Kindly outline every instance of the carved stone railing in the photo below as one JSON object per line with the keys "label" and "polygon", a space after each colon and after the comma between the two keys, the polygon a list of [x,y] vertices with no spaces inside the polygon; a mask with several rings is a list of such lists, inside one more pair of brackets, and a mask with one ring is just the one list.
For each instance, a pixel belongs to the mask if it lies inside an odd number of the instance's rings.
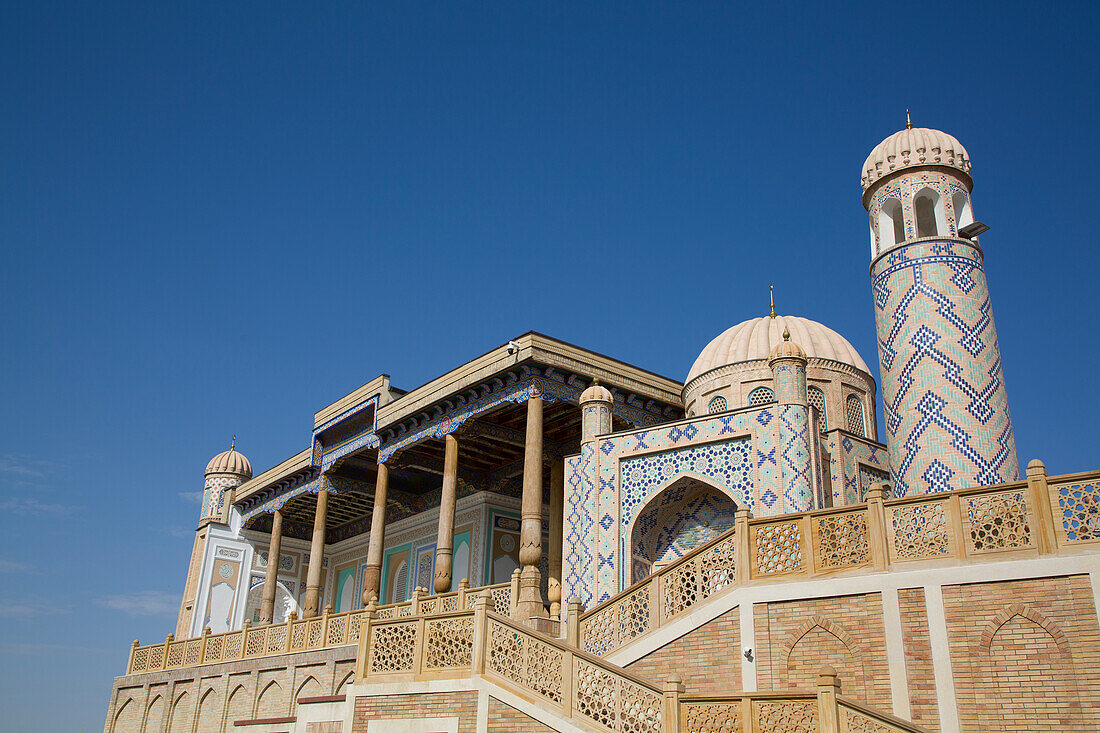
{"label": "carved stone railing", "polygon": [[744,693],[730,696],[708,696],[684,695],[678,678],[671,678],[666,685],[666,697],[676,699],[677,729],[686,733],[708,733],[715,730],[724,733],[751,733],[755,731],[782,733],[922,733],[925,729],[910,722],[872,709],[858,702],[840,695],[840,682],[833,667],[826,667],[818,676],[817,693],[779,692]]}
{"label": "carved stone railing", "polygon": [[593,726],[618,733],[658,733],[675,729],[661,727],[665,713],[663,692],[653,684],[599,658],[580,651],[558,639],[537,632],[493,611],[487,596],[471,611],[448,612],[435,616],[378,620],[369,608],[359,649],[357,679],[373,683],[460,677],[478,674],[510,691],[536,701],[561,716],[573,719],[587,727]]}
{"label": "carved stone railing", "polygon": [[1032,461],[1025,481],[885,501],[885,484],[872,485],[866,503],[754,520],[745,510],[737,511],[735,527],[590,610],[567,617],[567,638],[575,638],[578,646],[592,654],[605,655],[658,628],[716,594],[737,585],[810,577],[846,571],[882,570],[915,562],[979,562],[1008,557],[1046,555],[1094,543],[1100,549],[1100,472],[1048,477],[1042,462]]}
{"label": "carved stone railing", "polygon": [[[294,613],[283,623],[254,626],[247,620],[241,630],[215,634],[206,629],[201,637],[176,641],[170,634],[164,643],[142,646],[136,640],[131,647],[126,675],[280,654],[321,649],[359,643],[360,628],[366,609],[333,614],[329,606],[322,615],[308,619],[298,619]],[[475,601],[482,593],[489,593],[497,613],[510,614],[515,601],[509,582],[469,590],[464,580],[458,591],[430,596],[418,587],[409,601],[381,606],[374,610],[375,618],[380,619],[438,615],[472,608]]]}

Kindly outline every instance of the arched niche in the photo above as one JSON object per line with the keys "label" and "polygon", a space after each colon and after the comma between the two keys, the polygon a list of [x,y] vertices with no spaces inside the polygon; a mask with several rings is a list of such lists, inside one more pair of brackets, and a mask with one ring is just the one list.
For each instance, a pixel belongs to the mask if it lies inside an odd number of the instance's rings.
{"label": "arched niche", "polygon": [[905,238],[904,216],[901,201],[896,198],[887,198],[879,207],[878,224],[879,252],[903,242]]}
{"label": "arched niche", "polygon": [[927,237],[947,235],[948,231],[943,201],[939,193],[931,187],[926,187],[918,191],[914,198],[914,212],[918,237]]}
{"label": "arched niche", "polygon": [[637,515],[631,527],[629,547],[631,551],[631,582],[639,581],[660,567],[678,559],[695,548],[713,539],[733,527],[737,506],[733,499],[717,488],[694,477],[684,476],[674,482],[651,498]]}

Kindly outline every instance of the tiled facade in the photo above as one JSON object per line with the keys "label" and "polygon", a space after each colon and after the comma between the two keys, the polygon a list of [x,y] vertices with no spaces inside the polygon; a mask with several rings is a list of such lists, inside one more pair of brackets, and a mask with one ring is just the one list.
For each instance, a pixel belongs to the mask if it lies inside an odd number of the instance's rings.
{"label": "tiled facade", "polygon": [[1020,476],[990,299],[979,246],[957,239],[919,240],[893,248],[874,262],[871,274],[882,377],[884,417],[896,496],[904,496],[1012,481]]}

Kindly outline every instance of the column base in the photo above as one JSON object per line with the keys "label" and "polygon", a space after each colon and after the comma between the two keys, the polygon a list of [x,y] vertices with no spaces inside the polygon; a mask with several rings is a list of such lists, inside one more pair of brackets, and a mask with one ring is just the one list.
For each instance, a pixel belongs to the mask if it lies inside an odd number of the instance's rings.
{"label": "column base", "polygon": [[532,617],[547,618],[547,612],[540,593],[541,575],[537,566],[526,566],[521,571],[519,580],[518,599],[515,613],[517,622],[526,623]]}

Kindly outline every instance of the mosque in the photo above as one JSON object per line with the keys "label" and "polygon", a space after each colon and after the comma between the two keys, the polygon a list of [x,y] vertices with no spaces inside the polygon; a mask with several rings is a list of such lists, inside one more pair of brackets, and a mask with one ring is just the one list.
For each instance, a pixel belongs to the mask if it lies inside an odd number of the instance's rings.
{"label": "mosque", "polygon": [[874,147],[861,169],[870,236],[870,289],[878,342],[879,378],[843,335],[809,318],[772,312],[732,326],[705,346],[682,382],[536,332],[526,333],[407,392],[382,374],[314,415],[312,438],[301,452],[258,474],[234,444],[206,465],[204,496],[175,630],[164,641],[134,643],[109,698],[105,733],[201,731],[336,733],[519,731],[701,732],[1100,731],[1100,471],[1051,477],[1038,459],[1020,470],[979,236],[989,228],[974,218],[970,156],[951,134],[908,125]]}

